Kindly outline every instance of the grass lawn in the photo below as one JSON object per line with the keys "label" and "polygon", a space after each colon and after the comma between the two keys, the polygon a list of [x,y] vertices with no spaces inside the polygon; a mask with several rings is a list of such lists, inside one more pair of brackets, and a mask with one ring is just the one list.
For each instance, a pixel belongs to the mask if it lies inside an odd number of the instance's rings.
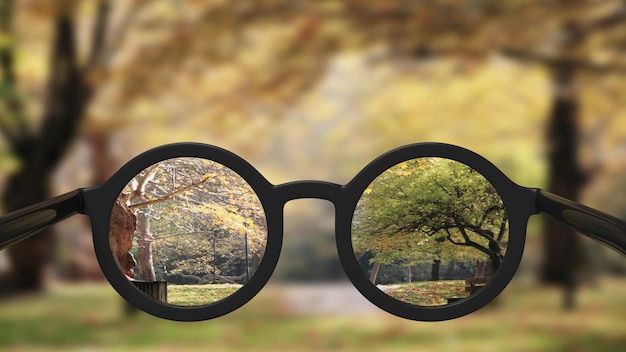
{"label": "grass lawn", "polygon": [[168,284],[167,295],[168,303],[176,305],[189,306],[206,305],[218,301],[227,297],[239,289],[243,285],[235,284],[217,284],[195,285],[178,285]]}
{"label": "grass lawn", "polygon": [[626,350],[626,280],[602,279],[596,288],[584,288],[579,292],[579,308],[565,313],[560,307],[560,292],[549,288],[512,284],[495,303],[471,315],[450,321],[433,323],[415,322],[394,317],[376,310],[333,315],[327,314],[295,315],[285,303],[282,286],[271,285],[241,309],[226,316],[205,322],[181,323],[162,320],[140,312],[129,316],[124,314],[122,301],[111,288],[104,284],[61,285],[42,296],[26,296],[0,301],[0,351],[94,351],[108,350],[123,351],[193,351],[197,350],[294,351],[323,351],[328,350],[363,351],[622,351]]}

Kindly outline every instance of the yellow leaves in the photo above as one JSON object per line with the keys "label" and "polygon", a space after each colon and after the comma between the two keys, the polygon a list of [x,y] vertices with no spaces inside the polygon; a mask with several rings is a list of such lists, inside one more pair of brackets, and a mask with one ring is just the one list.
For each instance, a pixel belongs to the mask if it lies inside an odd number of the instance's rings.
{"label": "yellow leaves", "polygon": [[0,33],[0,49],[5,49],[10,47],[14,44],[13,37],[8,33],[3,31],[1,32]]}
{"label": "yellow leaves", "polygon": [[20,169],[21,163],[10,151],[4,148],[0,148],[0,169],[3,173],[10,174]]}

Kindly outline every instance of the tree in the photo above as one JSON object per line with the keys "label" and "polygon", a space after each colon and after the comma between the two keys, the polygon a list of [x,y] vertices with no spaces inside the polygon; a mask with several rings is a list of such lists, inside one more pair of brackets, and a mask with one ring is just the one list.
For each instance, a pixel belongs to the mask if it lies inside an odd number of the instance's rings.
{"label": "tree", "polygon": [[410,266],[422,262],[432,262],[431,281],[439,281],[439,267],[441,263],[463,262],[478,260],[489,262],[491,274],[498,270],[506,251],[508,240],[508,221],[503,202],[494,188],[482,175],[465,165],[452,160],[437,158],[413,159],[399,164],[380,174],[365,191],[358,203],[353,222],[352,240],[356,252],[375,252],[372,263],[389,264],[399,260]]}
{"label": "tree", "polygon": [[[238,175],[223,165],[208,160],[196,158],[175,158],[158,163],[143,171],[130,182],[120,196],[137,218],[137,227],[130,251],[136,256],[137,266],[134,270],[136,279],[151,281],[159,279],[174,283],[190,283],[199,284],[221,282],[232,282],[245,283],[257,268],[263,255],[267,236],[264,214],[259,200],[249,185]],[[121,234],[111,230],[110,239],[117,239]],[[122,271],[126,269],[117,261]]]}
{"label": "tree", "polygon": [[[0,47],[0,61],[2,76],[0,131],[13,157],[19,160],[21,167],[8,178],[6,190],[1,197],[6,211],[13,211],[50,197],[48,179],[66,152],[77,132],[78,126],[93,95],[94,85],[88,76],[105,66],[106,37],[110,10],[109,1],[99,1],[96,7],[94,23],[91,33],[91,46],[82,57],[76,43],[76,27],[73,16],[77,3],[70,1],[56,2],[52,5],[41,7],[52,13],[54,38],[51,47],[49,60],[51,69],[45,92],[45,100],[37,127],[30,123],[23,103],[15,70],[16,46],[12,36],[15,1],[3,1],[0,7],[0,29],[5,38]],[[9,250],[12,271],[9,281],[2,285],[4,289],[20,291],[40,290],[42,286],[42,274],[51,254],[52,242],[50,231],[41,234],[13,246]]]}

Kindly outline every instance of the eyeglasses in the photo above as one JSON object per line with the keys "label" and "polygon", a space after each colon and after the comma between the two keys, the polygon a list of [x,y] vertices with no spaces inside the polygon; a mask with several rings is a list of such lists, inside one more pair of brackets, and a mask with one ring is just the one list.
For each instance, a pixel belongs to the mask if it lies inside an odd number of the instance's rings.
{"label": "eyeglasses", "polygon": [[254,297],[268,281],[278,261],[283,237],[283,207],[288,201],[303,198],[317,198],[331,201],[335,207],[336,246],[343,268],[355,287],[371,302],[389,313],[412,320],[433,321],[452,319],[475,311],[493,300],[511,280],[521,260],[529,216],[543,212],[626,255],[626,222],[542,190],[517,186],[491,163],[479,155],[457,146],[434,143],[413,144],[390,151],[373,161],[346,185],[317,181],[302,181],[273,185],[246,161],[226,150],[205,144],[181,143],[157,147],[134,158],[101,186],[79,189],[0,217],[0,249],[32,236],[39,231],[76,213],[87,214],[91,221],[96,255],[105,276],[118,293],[134,306],[158,317],[182,321],[206,320],[226,314],[240,307]]}

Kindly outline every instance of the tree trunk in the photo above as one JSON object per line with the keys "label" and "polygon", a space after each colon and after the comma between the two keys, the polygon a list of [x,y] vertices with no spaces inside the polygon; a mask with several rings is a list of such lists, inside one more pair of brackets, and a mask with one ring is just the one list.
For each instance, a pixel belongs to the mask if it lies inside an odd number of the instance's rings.
{"label": "tree trunk", "polygon": [[[3,292],[25,292],[38,291],[43,288],[45,267],[50,263],[52,251],[54,247],[54,237],[49,229],[44,231],[24,241],[15,244],[8,249],[8,255],[11,265],[11,270],[8,275],[7,280],[2,282],[1,286]],[[49,195],[47,184],[39,171],[27,167],[11,177],[8,181],[8,185],[3,196],[3,202],[7,213],[41,201]]]}
{"label": "tree trunk", "polygon": [[138,242],[137,265],[139,269],[138,280],[151,281],[155,281],[156,277],[153,264],[153,258],[151,245],[154,239],[150,231],[149,214],[149,210],[146,209],[141,211],[137,212],[137,228]]}
{"label": "tree trunk", "polygon": [[380,263],[376,262],[375,262],[372,268],[372,270],[370,274],[370,281],[375,284],[376,282],[377,275],[380,267]]}
{"label": "tree trunk", "polygon": [[439,259],[435,259],[434,261],[433,259],[431,270],[431,281],[439,281],[440,279],[440,272],[439,274],[440,269],[440,265],[441,261]]}
{"label": "tree trunk", "polygon": [[130,251],[132,247],[133,238],[136,227],[136,217],[128,207],[124,201],[118,199],[115,203],[111,213],[110,226],[109,233],[110,231],[109,242],[114,258],[120,270],[128,277],[134,278],[133,268],[137,265]]}
{"label": "tree trunk", "polygon": [[444,275],[444,279],[450,280],[451,279],[454,272],[456,262],[455,261],[451,261],[448,266]]}
{"label": "tree trunk", "polygon": [[[547,133],[549,175],[547,190],[563,197],[574,200],[578,198],[580,189],[585,181],[585,175],[578,163],[578,124],[579,100],[575,83],[574,71],[569,67],[563,65],[552,68],[552,78],[555,91],[550,116],[550,121]],[[542,269],[542,281],[549,283],[554,283],[564,288],[564,308],[569,309],[575,306],[574,296],[576,285],[575,274],[582,264],[583,256],[579,236],[572,230],[551,219],[547,219],[544,235],[545,244],[544,261]]]}
{"label": "tree trunk", "polygon": [[[84,111],[92,95],[92,87],[84,81],[76,56],[74,24],[68,14],[61,14],[55,23],[55,39],[51,52],[51,64],[52,68],[48,82],[46,99],[39,133],[34,133],[29,130],[23,119],[24,111],[19,105],[12,105],[11,114],[15,114],[15,119],[18,129],[5,134],[10,144],[11,152],[21,161],[22,169],[8,179],[2,201],[7,213],[44,200],[51,196],[48,181],[50,176],[64,155],[76,135],[79,121],[84,115]],[[52,256],[54,245],[51,230],[46,230],[39,234],[14,245],[8,249],[11,271],[8,276],[8,280],[2,283],[2,290],[14,292],[39,291],[44,287],[43,275]],[[15,83],[11,77],[14,68],[11,61],[3,61],[3,67],[6,84],[13,88]]]}

